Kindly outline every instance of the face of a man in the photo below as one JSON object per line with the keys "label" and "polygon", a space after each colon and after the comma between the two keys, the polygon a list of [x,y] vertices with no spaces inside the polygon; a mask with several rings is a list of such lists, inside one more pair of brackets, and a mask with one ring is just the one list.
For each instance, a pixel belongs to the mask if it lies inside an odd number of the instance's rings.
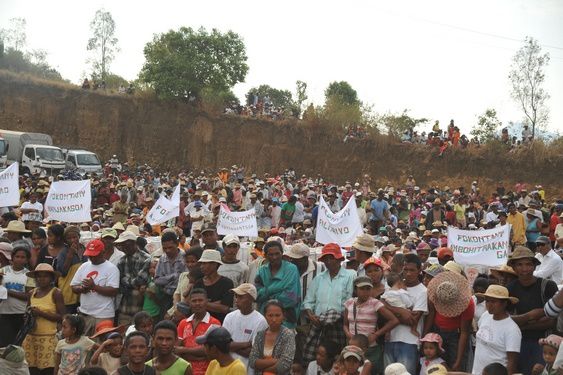
{"label": "face of a man", "polygon": [[155,349],[159,355],[169,355],[173,350],[176,343],[176,334],[172,330],[166,329],[159,329],[155,331],[153,341]]}
{"label": "face of a man", "polygon": [[403,268],[403,275],[407,286],[412,286],[417,285],[419,281],[418,277],[420,273],[420,270],[415,263],[405,263],[405,264]]}
{"label": "face of a man", "polygon": [[535,266],[533,261],[529,258],[525,258],[523,259],[519,259],[514,262],[513,267],[514,270],[519,278],[529,278],[534,275],[533,274],[534,269],[535,271]]}

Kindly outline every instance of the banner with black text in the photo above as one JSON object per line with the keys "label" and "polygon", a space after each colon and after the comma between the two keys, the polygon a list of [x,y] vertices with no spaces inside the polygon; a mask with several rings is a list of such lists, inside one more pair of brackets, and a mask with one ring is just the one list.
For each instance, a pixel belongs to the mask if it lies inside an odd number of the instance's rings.
{"label": "banner with black text", "polygon": [[343,247],[351,246],[357,237],[363,233],[362,226],[357,211],[356,203],[354,199],[349,199],[345,207],[337,213],[333,213],[321,195],[319,203],[316,231],[316,241],[322,244],[335,243]]}
{"label": "banner with black text", "polygon": [[486,230],[463,230],[453,227],[448,227],[448,245],[453,252],[455,262],[464,265],[480,265],[494,267],[506,264],[510,248],[510,234],[511,226],[508,224],[506,225]]}
{"label": "banner with black text", "polygon": [[44,206],[45,212],[45,216],[49,220],[53,220],[62,221],[68,223],[79,223],[91,221],[91,187],[90,180],[82,180],[80,181],[58,181],[52,183],[46,200]]}

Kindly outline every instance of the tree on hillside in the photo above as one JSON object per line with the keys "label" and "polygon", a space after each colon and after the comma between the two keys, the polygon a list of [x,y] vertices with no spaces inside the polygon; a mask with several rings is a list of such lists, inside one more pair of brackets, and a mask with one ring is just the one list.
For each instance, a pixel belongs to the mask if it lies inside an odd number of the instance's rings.
{"label": "tree on hillside", "polygon": [[425,123],[429,120],[425,118],[414,118],[408,115],[409,110],[405,109],[402,113],[398,114],[387,114],[383,116],[379,119],[380,123],[387,129],[388,134],[395,136],[399,136],[407,132],[412,132],[417,125]]}
{"label": "tree on hillside", "polygon": [[325,101],[336,100],[343,104],[355,105],[359,105],[359,102],[356,90],[354,90],[348,82],[344,81],[339,82],[335,81],[331,82],[325,91]]}
{"label": "tree on hillside", "polygon": [[288,90],[283,90],[277,89],[265,84],[264,84],[257,87],[251,88],[246,95],[247,103],[252,104],[255,95],[262,100],[266,97],[269,97],[273,105],[277,107],[289,107],[293,104],[292,93]]}
{"label": "tree on hillside", "polygon": [[490,141],[496,137],[496,133],[501,126],[502,126],[502,122],[497,118],[497,114],[495,109],[489,108],[482,114],[478,116],[478,122],[476,126],[471,130],[470,134],[478,139],[480,143],[484,143]]}
{"label": "tree on hillside", "polygon": [[526,37],[524,46],[514,55],[509,76],[512,86],[511,94],[513,98],[519,105],[523,111],[526,119],[530,124],[532,129],[532,138],[535,138],[536,127],[542,127],[547,124],[549,112],[547,102],[550,96],[542,87],[545,77],[545,69],[549,63],[550,58],[548,53],[542,54],[541,48],[537,41],[530,37]]}
{"label": "tree on hillside", "polygon": [[233,32],[222,33],[215,29],[208,33],[203,27],[196,31],[190,28],[183,27],[176,31],[172,30],[166,33],[155,35],[154,40],[146,44],[144,51],[146,61],[140,75],[141,80],[152,86],[160,97],[168,98],[175,97],[183,98],[198,97],[204,88],[208,88],[218,91],[230,89],[238,82],[243,82],[248,71],[247,58],[244,44],[240,36]]}
{"label": "tree on hillside", "polygon": [[297,80],[296,83],[296,106],[298,107],[299,111],[300,112],[301,112],[303,105],[303,104],[308,98],[308,96],[306,92],[307,88],[307,83],[303,81]]}
{"label": "tree on hillside", "polygon": [[10,47],[17,51],[22,51],[25,46],[27,42],[26,29],[26,22],[25,18],[11,18],[10,21],[10,27],[0,29],[0,40],[4,41],[6,47]]}
{"label": "tree on hillside", "polygon": [[109,66],[114,59],[116,54],[119,50],[117,46],[118,40],[115,36],[116,26],[115,22],[112,17],[110,12],[100,9],[95,14],[94,18],[90,24],[90,29],[92,33],[92,37],[88,41],[87,50],[92,51],[94,55],[90,60],[92,64],[93,73],[92,76],[97,79],[106,80],[109,70]]}

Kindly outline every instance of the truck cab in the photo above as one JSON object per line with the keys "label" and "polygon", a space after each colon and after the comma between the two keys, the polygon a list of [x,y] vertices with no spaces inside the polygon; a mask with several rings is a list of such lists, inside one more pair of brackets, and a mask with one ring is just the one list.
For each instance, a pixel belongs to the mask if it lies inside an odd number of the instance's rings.
{"label": "truck cab", "polygon": [[40,173],[43,171],[48,175],[55,175],[60,173],[64,168],[64,161],[63,154],[60,148],[54,146],[44,145],[29,144],[24,146],[21,164],[22,172],[25,173]]}
{"label": "truck cab", "polygon": [[96,154],[92,152],[86,150],[78,149],[71,149],[66,152],[65,165],[67,169],[74,170],[82,176],[86,174],[95,173],[99,174],[102,173],[102,166],[100,160]]}

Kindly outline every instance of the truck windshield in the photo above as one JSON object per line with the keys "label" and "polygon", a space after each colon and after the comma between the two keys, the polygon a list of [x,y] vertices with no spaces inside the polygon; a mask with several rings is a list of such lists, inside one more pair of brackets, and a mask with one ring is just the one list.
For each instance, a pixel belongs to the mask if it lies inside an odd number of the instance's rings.
{"label": "truck windshield", "polygon": [[101,164],[98,158],[95,154],[77,154],[76,157],[78,166],[88,166],[101,165]]}
{"label": "truck windshield", "polygon": [[51,161],[59,161],[64,162],[62,151],[58,149],[44,148],[37,148],[36,151],[40,159]]}
{"label": "truck windshield", "polygon": [[4,140],[0,140],[0,156],[2,156],[6,154],[6,141]]}

